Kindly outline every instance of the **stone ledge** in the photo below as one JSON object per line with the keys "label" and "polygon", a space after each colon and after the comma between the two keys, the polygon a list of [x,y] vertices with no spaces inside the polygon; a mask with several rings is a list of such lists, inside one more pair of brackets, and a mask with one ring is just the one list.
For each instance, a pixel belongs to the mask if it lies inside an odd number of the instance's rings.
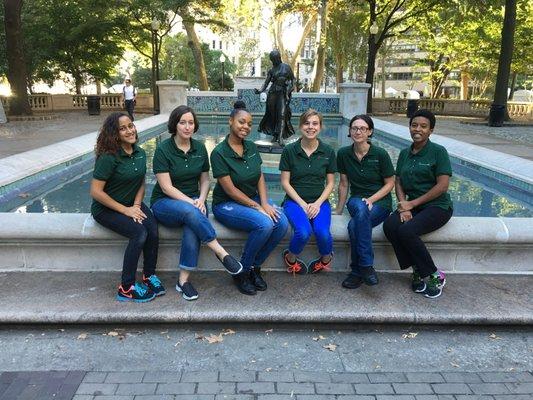
{"label": "stone ledge", "polygon": [[[98,225],[89,214],[34,214],[0,213],[0,270],[70,270],[87,271],[120,270],[126,239]],[[533,274],[533,218],[501,218],[453,217],[451,221],[441,229],[425,236],[425,240],[438,266],[447,271]],[[349,216],[334,216],[332,218],[332,231],[335,255],[334,270],[344,271],[349,269],[349,244],[346,228]],[[171,270],[175,268],[182,229],[170,229],[160,226],[160,247],[158,267],[162,270]],[[380,225],[373,232],[376,257],[375,267],[379,270],[398,270],[397,264],[391,247],[384,235]],[[238,255],[246,238],[246,233],[231,230],[224,227],[211,217],[221,243],[232,253]],[[284,270],[280,255],[283,249],[287,247],[290,236],[290,231],[265,264],[265,269]],[[213,254],[203,247],[200,256],[200,264],[204,270],[221,269]],[[314,245],[306,247],[302,257],[307,260],[316,257]]]}

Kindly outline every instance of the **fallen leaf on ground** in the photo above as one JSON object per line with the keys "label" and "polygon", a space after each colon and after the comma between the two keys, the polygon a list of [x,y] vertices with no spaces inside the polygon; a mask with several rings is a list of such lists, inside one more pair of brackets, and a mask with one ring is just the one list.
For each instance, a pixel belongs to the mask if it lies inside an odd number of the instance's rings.
{"label": "fallen leaf on ground", "polygon": [[167,334],[168,332],[168,330],[164,331],[161,331],[160,334]]}
{"label": "fallen leaf on ground", "polygon": [[88,334],[86,333],[82,333],[78,335],[77,340],[86,340],[88,336]]}
{"label": "fallen leaf on ground", "polygon": [[220,334],[222,335],[229,335],[237,333],[231,329],[227,329]]}
{"label": "fallen leaf on ground", "polygon": [[498,336],[494,333],[493,333],[489,335],[489,338],[495,340],[501,340],[502,338]]}
{"label": "fallen leaf on ground", "polygon": [[450,362],[451,365],[456,368],[458,368],[461,366],[459,364],[452,362]]}
{"label": "fallen leaf on ground", "polygon": [[265,333],[269,334],[267,333],[272,333],[273,331],[273,329],[267,329],[269,330],[265,330]]}
{"label": "fallen leaf on ground", "polygon": [[182,343],[179,341],[175,343],[174,346],[175,347],[176,347]]}
{"label": "fallen leaf on ground", "polygon": [[119,333],[115,331],[111,331],[109,332],[105,335],[115,337],[119,335]]}
{"label": "fallen leaf on ground", "polygon": [[210,335],[205,337],[205,340],[210,344],[219,343],[223,341],[223,339],[222,334],[216,335],[212,334]]}
{"label": "fallen leaf on ground", "polygon": [[402,338],[407,339],[412,339],[414,338],[419,334],[415,332],[410,332],[406,334],[404,334],[403,333]]}
{"label": "fallen leaf on ground", "polygon": [[195,339],[198,340],[203,340],[204,338],[205,337],[201,334],[195,333]]}
{"label": "fallen leaf on ground", "polygon": [[325,336],[319,335],[318,337],[315,337],[311,338],[315,341],[324,340],[327,338]]}
{"label": "fallen leaf on ground", "polygon": [[330,351],[332,351],[332,352],[336,350],[337,346],[338,345],[332,344],[331,343],[322,347]]}
{"label": "fallen leaf on ground", "polygon": [[273,368],[269,367],[264,370],[267,372],[269,372],[273,370],[271,369]]}

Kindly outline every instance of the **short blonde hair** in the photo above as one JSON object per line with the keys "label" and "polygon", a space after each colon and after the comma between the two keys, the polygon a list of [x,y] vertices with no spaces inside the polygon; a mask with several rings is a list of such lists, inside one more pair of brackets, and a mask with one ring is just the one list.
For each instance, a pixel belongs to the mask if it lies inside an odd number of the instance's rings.
{"label": "short blonde hair", "polygon": [[308,109],[308,110],[301,114],[299,122],[299,127],[303,126],[306,121],[311,117],[316,115],[319,119],[320,125],[322,128],[323,122],[323,118],[322,114],[314,109]]}

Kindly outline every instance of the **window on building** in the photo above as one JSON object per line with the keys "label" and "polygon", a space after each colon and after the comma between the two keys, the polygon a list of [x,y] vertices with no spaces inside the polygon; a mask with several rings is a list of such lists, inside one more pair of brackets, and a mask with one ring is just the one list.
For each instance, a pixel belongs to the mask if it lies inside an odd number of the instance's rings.
{"label": "window on building", "polygon": [[219,44],[219,50],[222,50],[223,49],[222,45],[222,41],[220,39]]}

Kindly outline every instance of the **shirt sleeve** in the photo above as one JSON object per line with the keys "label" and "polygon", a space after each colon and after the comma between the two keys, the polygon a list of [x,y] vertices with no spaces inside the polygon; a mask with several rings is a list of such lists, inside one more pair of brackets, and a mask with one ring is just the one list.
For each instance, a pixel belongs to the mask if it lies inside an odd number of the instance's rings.
{"label": "shirt sleeve", "polygon": [[202,172],[208,172],[210,169],[209,157],[206,149],[204,145],[202,148],[202,155],[204,158],[204,162],[202,166]]}
{"label": "shirt sleeve", "polygon": [[110,178],[114,171],[116,166],[115,163],[115,155],[109,154],[102,154],[97,158],[95,162],[95,166],[93,174],[93,178],[102,181],[106,181]]}
{"label": "shirt sleeve", "polygon": [[440,147],[436,155],[436,167],[435,174],[436,176],[443,175],[447,175],[452,176],[452,171],[451,164],[447,150],[443,147]]}
{"label": "shirt sleeve", "polygon": [[336,156],[335,152],[333,148],[331,148],[329,158],[329,162],[326,173],[336,173],[337,171],[337,165]]}
{"label": "shirt sleeve", "polygon": [[386,150],[383,150],[380,155],[380,170],[381,176],[385,178],[388,177],[394,176],[395,173],[393,165],[390,156]]}
{"label": "shirt sleeve", "polygon": [[285,147],[282,152],[282,153],[279,164],[279,170],[282,171],[290,171],[291,169],[291,164],[289,160],[289,153],[287,147]]}
{"label": "shirt sleeve", "polygon": [[219,178],[225,176],[230,175],[230,170],[228,165],[226,161],[219,151],[218,152],[216,149],[211,152],[211,163],[213,175],[214,178]]}
{"label": "shirt sleeve", "polygon": [[162,173],[166,173],[170,172],[170,165],[169,161],[164,152],[161,148],[162,147],[158,146],[154,154],[153,159],[153,173],[155,174]]}
{"label": "shirt sleeve", "polygon": [[401,175],[401,172],[404,161],[404,151],[401,151],[398,158],[396,168],[396,175],[399,176]]}

